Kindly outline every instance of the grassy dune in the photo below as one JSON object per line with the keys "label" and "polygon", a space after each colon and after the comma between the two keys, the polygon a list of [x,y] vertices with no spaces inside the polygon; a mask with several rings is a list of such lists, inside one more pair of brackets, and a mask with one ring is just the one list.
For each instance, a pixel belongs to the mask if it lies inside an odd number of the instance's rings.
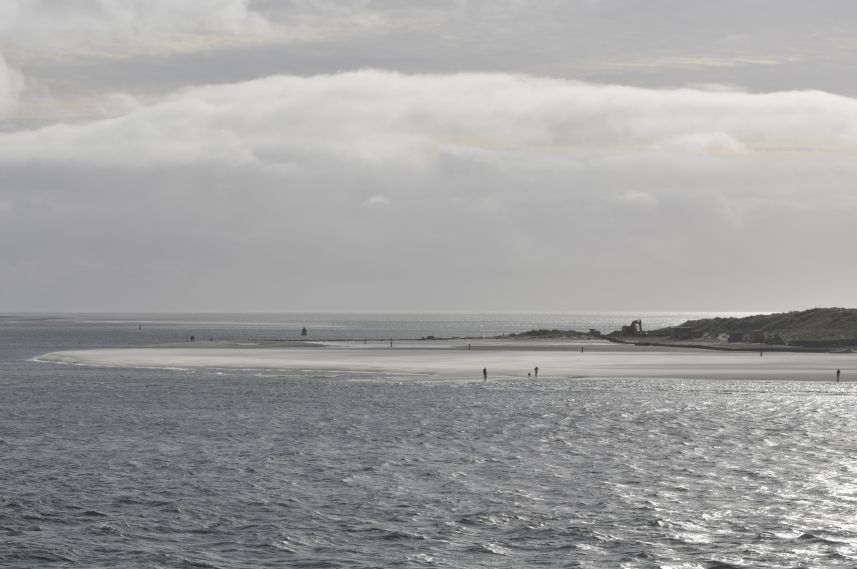
{"label": "grassy dune", "polygon": [[775,334],[781,337],[786,343],[794,345],[857,345],[857,309],[837,308],[815,308],[809,310],[772,314],[763,314],[740,318],[716,318],[688,321],[681,326],[692,328],[695,332],[713,337],[723,334],[759,330],[767,334]]}

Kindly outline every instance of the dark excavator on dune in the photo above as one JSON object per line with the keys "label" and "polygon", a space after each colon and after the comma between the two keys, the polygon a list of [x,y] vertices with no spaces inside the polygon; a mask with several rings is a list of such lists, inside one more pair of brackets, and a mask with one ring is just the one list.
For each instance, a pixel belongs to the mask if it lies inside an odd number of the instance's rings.
{"label": "dark excavator on dune", "polygon": [[632,324],[623,326],[621,331],[623,336],[643,336],[642,322],[638,319],[631,322]]}

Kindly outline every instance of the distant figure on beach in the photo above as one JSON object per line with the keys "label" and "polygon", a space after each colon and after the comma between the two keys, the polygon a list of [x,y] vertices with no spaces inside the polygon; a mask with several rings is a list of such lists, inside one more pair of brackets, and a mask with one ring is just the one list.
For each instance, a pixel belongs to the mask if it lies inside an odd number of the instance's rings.
{"label": "distant figure on beach", "polygon": [[581,353],[584,353],[584,346],[581,346],[581,350],[580,348]]}
{"label": "distant figure on beach", "polygon": [[837,369],[836,372],[836,381],[839,382],[840,380],[840,376],[841,372],[840,369]]}
{"label": "distant figure on beach", "polygon": [[482,372],[483,374],[483,381],[486,381],[487,379],[488,371],[487,373],[487,368],[483,368]]}
{"label": "distant figure on beach", "polygon": [[307,328],[305,327],[303,327],[301,331],[301,336],[307,336],[308,334]]}
{"label": "distant figure on beach", "polygon": [[530,372],[528,372],[528,378],[531,378],[532,377],[532,373]]}
{"label": "distant figure on beach", "polygon": [[536,378],[538,377],[538,373],[539,369],[537,365],[534,369],[534,377]]}
{"label": "distant figure on beach", "polygon": [[390,348],[394,347],[393,346],[393,341],[391,338],[390,343]]}
{"label": "distant figure on beach", "polygon": [[468,350],[471,350],[471,344],[468,344]]}
{"label": "distant figure on beach", "polygon": [[760,357],[763,357],[763,352],[764,351],[760,350]]}

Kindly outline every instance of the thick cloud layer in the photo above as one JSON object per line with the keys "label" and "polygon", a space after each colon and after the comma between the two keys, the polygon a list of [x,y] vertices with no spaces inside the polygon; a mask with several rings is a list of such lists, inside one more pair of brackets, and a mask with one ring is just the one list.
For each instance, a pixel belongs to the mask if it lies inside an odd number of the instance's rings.
{"label": "thick cloud layer", "polygon": [[575,79],[591,82],[659,88],[710,84],[739,86],[757,92],[815,89],[857,97],[857,77],[853,73],[856,42],[851,31],[857,23],[857,3],[825,1],[822,6],[797,0],[690,2],[683,0],[600,0],[591,2],[495,0],[444,0],[406,3],[384,0],[307,1],[303,0],[148,0],[142,3],[113,0],[52,2],[44,0],[8,0],[0,4],[0,51],[10,66],[27,77],[28,92],[11,127],[91,119],[104,111],[99,99],[107,92],[123,92],[146,98],[190,85],[235,83],[279,74],[312,75],[365,68],[383,68],[409,73],[454,73],[473,70]]}
{"label": "thick cloud layer", "polygon": [[371,164],[397,160],[414,165],[427,163],[451,148],[494,155],[509,153],[543,156],[616,153],[726,155],[759,158],[773,154],[805,159],[851,155],[857,150],[857,100],[813,91],[762,94],[722,91],[641,89],[503,74],[407,75],[374,70],[312,77],[279,76],[240,84],[186,89],[123,116],[85,124],[54,126],[0,136],[0,162],[38,161],[135,166],[166,164],[230,163],[263,166],[301,166],[319,159],[359,161]]}
{"label": "thick cloud layer", "polygon": [[853,182],[857,177],[857,100],[814,91],[758,94],[718,90],[653,90],[505,74],[408,75],[375,70],[307,77],[279,76],[236,84],[184,89],[149,103],[130,104],[113,119],[0,134],[0,241],[17,244],[0,251],[0,282],[8,306],[24,309],[421,310],[740,309],[753,310],[847,303],[856,270],[844,261],[851,255],[851,224],[857,211]]}

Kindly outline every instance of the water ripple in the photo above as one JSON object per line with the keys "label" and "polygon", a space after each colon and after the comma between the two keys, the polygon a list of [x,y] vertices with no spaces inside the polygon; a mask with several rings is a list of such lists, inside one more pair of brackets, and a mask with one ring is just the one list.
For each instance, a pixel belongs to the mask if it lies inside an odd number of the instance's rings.
{"label": "water ripple", "polygon": [[857,556],[857,448],[852,387],[793,383],[575,379],[490,385],[455,381],[358,377],[264,376],[251,372],[68,370],[3,393],[5,410],[0,420],[0,537],[0,567],[203,567],[224,569],[280,565],[294,567],[496,567],[519,566],[620,567],[853,567]]}

